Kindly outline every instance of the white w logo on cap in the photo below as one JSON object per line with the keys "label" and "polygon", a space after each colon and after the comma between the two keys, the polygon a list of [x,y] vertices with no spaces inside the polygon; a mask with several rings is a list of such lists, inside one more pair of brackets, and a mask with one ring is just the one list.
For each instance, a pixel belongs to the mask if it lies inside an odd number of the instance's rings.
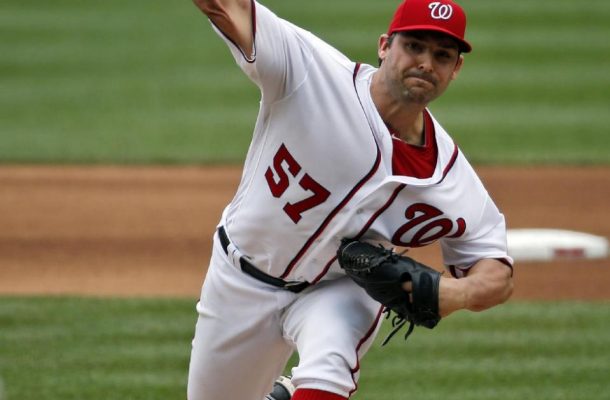
{"label": "white w logo on cap", "polygon": [[440,2],[433,2],[429,4],[429,8],[431,11],[431,17],[435,19],[442,19],[446,20],[450,19],[453,13],[453,9],[451,5],[447,4],[443,4]]}

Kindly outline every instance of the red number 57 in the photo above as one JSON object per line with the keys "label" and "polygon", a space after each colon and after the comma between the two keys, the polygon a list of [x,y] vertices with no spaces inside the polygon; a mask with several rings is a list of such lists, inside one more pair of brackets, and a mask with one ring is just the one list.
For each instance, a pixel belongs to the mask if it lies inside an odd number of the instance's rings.
{"label": "red number 57", "polygon": [[[290,184],[288,173],[296,178],[302,168],[290,153],[283,143],[273,158],[273,165],[266,170],[265,176],[271,192],[275,198],[280,198],[288,188]],[[330,192],[313,179],[309,174],[305,173],[303,177],[298,182],[299,186],[304,190],[312,193],[312,195],[294,203],[287,202],[282,208],[296,225],[302,217],[302,213],[315,207],[325,202],[330,195]]]}

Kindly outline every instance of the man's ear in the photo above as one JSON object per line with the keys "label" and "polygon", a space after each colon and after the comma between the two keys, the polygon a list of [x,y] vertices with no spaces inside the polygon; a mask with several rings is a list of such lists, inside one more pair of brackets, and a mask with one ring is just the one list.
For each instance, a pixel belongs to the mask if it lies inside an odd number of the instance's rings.
{"label": "man's ear", "polygon": [[460,54],[457,61],[451,76],[451,80],[452,80],[456,79],[462,67],[464,62],[464,58],[462,54]]}
{"label": "man's ear", "polygon": [[380,60],[384,60],[386,58],[390,45],[389,40],[388,42],[389,37],[387,34],[383,34],[379,37],[378,44],[378,56]]}

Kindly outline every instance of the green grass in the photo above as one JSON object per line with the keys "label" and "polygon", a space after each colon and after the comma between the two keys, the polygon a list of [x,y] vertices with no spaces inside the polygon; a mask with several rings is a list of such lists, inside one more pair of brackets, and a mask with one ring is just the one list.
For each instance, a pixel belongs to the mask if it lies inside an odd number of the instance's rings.
{"label": "green grass", "polygon": [[[258,106],[258,91],[235,66],[228,52],[191,1],[170,2],[155,0],[84,2],[69,0],[46,2],[28,0],[4,0],[0,8],[0,163],[201,163],[240,162],[245,156]],[[606,112],[610,101],[610,3],[604,0],[592,0],[584,4],[570,0],[558,0],[551,3],[524,0],[462,1],[469,14],[468,36],[475,50],[467,59],[464,71],[445,96],[431,107],[474,163],[610,163],[610,113]],[[306,3],[272,0],[264,2],[282,16],[320,35],[355,59],[375,64],[377,35],[385,29],[397,1],[310,0]]]}
{"label": "green grass", "polygon": [[[607,378],[610,374],[610,303],[561,302],[557,303],[512,303],[480,314],[464,313],[453,316],[431,331],[418,327],[405,344],[398,335],[383,349],[378,340],[388,331],[387,325],[363,361],[360,389],[353,399],[395,400],[409,398],[421,400],[451,399],[460,400],[511,400],[534,399],[557,400],[597,400],[610,399],[607,389]],[[191,338],[196,318],[193,300],[108,299],[47,297],[17,298],[3,296],[0,300],[0,375],[4,381],[7,400],[32,400],[42,398],[46,400],[71,400],[184,399]]]}
{"label": "green grass", "polygon": [[53,399],[123,400],[132,399],[184,399],[190,344],[196,319],[193,300],[119,300],[39,297],[35,298],[0,298],[0,374],[5,382],[6,400]]}
{"label": "green grass", "polygon": [[363,361],[362,389],[355,399],[373,399],[396,400],[409,397],[421,400],[451,399],[462,400],[511,400],[524,399],[567,400],[610,399],[607,389],[607,378],[610,374],[610,338],[607,334],[610,324],[610,304],[598,304],[564,302],[560,303],[514,303],[482,313],[457,315],[444,321],[434,331],[416,330],[406,344],[394,339],[385,350],[374,349]]}

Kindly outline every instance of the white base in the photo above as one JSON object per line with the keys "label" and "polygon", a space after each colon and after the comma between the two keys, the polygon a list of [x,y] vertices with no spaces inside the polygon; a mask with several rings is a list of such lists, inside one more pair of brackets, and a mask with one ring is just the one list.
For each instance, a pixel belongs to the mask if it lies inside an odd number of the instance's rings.
{"label": "white base", "polygon": [[594,259],[605,258],[609,256],[608,241],[606,238],[586,233],[566,230],[552,229],[513,229],[507,231],[508,251],[510,256],[516,261],[547,261],[559,259]]}

